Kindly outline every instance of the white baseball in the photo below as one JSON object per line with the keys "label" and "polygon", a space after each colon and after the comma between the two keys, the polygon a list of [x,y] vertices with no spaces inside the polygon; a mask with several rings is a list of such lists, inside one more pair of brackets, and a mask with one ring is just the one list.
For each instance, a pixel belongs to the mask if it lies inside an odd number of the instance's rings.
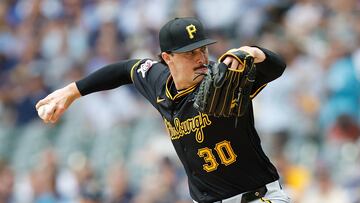
{"label": "white baseball", "polygon": [[53,105],[50,104],[46,104],[41,106],[37,109],[38,116],[42,119],[44,120],[46,119],[50,119],[48,118],[47,117],[47,115],[50,113],[54,113],[49,111],[51,111],[55,110],[53,109]]}

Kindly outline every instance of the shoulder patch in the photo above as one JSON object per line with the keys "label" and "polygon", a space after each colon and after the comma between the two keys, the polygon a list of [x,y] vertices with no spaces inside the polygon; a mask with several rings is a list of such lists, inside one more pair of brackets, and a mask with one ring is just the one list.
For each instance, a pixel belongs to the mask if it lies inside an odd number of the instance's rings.
{"label": "shoulder patch", "polygon": [[157,61],[147,60],[145,62],[141,64],[139,70],[138,68],[137,73],[140,73],[141,72],[143,78],[145,78],[145,75],[147,71],[151,68],[153,64],[157,63]]}

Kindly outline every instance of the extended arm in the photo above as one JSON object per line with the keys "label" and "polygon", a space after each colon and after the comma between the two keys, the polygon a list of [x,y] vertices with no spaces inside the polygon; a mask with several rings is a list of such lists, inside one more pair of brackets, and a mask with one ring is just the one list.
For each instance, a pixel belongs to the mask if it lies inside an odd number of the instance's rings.
{"label": "extended arm", "polygon": [[73,82],[68,85],[53,92],[43,99],[36,104],[36,108],[39,112],[39,110],[42,106],[46,106],[44,113],[43,111],[41,117],[45,123],[49,122],[55,123],[76,99],[91,93],[116,88],[122,85],[132,83],[130,74],[132,66],[138,61],[136,60],[128,60],[106,66],[93,73],[86,77],[76,82]]}
{"label": "extended arm", "polygon": [[108,65],[100,69],[86,77],[76,82],[78,89],[82,96],[95,92],[100,91],[112,89],[119,87],[119,86],[132,83],[131,77],[130,73],[133,66],[139,60],[129,60],[109,65]]}

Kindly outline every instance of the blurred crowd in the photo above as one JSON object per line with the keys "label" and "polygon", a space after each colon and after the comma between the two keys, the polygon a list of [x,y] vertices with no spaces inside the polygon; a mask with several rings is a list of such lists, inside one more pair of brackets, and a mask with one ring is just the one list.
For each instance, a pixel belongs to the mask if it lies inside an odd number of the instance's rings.
{"label": "blurred crowd", "polygon": [[262,138],[264,148],[278,168],[281,176],[281,181],[294,203],[360,203],[360,0],[62,0],[1,0],[0,5],[0,203],[43,203],[70,202],[93,203],[97,202],[118,203],[191,203],[184,172],[168,138],[159,115],[134,89],[131,85],[114,90],[89,95],[75,102],[57,125],[43,124],[38,118],[34,107],[37,101],[53,91],[85,76],[107,64],[130,58],[155,58],[159,52],[158,31],[162,24],[176,16],[197,16],[208,30],[210,37],[219,42],[209,47],[210,57],[214,60],[228,49],[245,45],[261,46],[282,54],[288,66],[282,77],[271,83],[254,99],[256,126]]}

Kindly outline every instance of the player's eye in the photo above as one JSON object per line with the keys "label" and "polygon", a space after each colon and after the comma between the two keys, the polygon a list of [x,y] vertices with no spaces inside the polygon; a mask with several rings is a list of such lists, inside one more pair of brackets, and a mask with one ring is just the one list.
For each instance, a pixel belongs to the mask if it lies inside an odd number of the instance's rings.
{"label": "player's eye", "polygon": [[191,51],[189,52],[193,55],[195,55],[199,52],[204,53],[206,53],[207,49],[207,48],[208,47],[204,46],[202,47],[201,47],[197,49]]}
{"label": "player's eye", "polygon": [[192,56],[196,54],[196,51],[194,50],[186,52],[183,54],[188,57]]}
{"label": "player's eye", "polygon": [[207,46],[204,46],[200,48],[200,51],[204,53],[207,51]]}

